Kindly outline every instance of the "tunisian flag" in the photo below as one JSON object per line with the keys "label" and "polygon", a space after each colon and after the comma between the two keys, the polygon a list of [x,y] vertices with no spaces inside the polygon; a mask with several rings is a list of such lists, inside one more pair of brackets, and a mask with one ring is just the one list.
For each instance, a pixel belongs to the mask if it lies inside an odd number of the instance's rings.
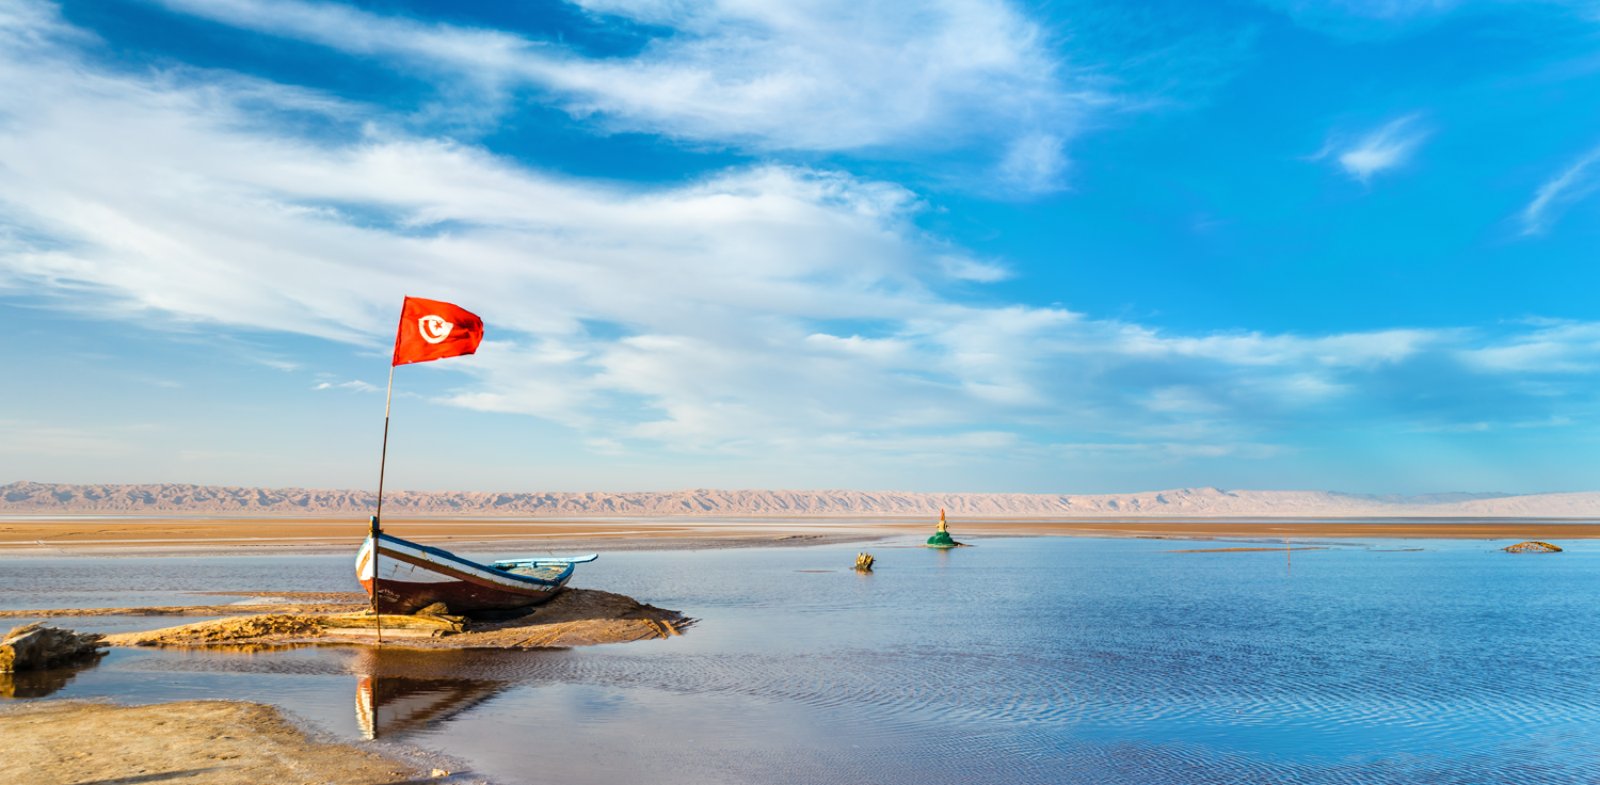
{"label": "tunisian flag", "polygon": [[482,320],[476,315],[450,303],[405,296],[400,320],[392,366],[429,361],[455,356],[473,354],[481,341],[484,330]]}

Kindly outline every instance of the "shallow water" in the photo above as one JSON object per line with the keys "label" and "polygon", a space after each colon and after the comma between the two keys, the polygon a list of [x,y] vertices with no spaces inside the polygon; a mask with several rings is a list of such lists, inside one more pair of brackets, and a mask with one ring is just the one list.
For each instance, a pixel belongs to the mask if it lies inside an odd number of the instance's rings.
{"label": "shallow water", "polygon": [[[1325,551],[1176,553],[1213,544],[1131,539],[992,539],[952,552],[928,551],[903,540],[872,544],[878,571],[864,577],[848,569],[859,546],[612,553],[580,569],[573,585],[621,592],[702,620],[682,638],[568,651],[431,653],[332,648],[242,654],[118,650],[75,676],[51,697],[104,696],[131,702],[223,697],[274,702],[335,736],[359,740],[373,725],[357,711],[359,692],[376,696],[378,743],[401,742],[451,754],[496,782],[1179,783],[1591,783],[1600,778],[1600,546],[1579,543],[1560,555],[1506,555],[1490,543],[1457,541],[1334,543]],[[7,559],[0,561],[0,608],[191,603],[190,590],[347,591],[355,586],[347,556],[215,558]],[[150,620],[66,619],[65,626],[152,626]]]}

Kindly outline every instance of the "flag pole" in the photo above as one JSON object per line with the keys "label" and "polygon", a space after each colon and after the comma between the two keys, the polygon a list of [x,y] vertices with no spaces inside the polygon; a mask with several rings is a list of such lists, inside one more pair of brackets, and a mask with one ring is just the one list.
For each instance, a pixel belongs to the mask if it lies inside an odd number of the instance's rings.
{"label": "flag pole", "polygon": [[[391,419],[394,368],[401,364],[421,362],[474,353],[483,337],[483,323],[477,315],[450,303],[407,297],[403,299],[386,391],[384,426],[375,514],[371,515],[369,535],[372,543],[371,563],[373,570],[371,602],[376,624],[378,645],[382,643],[382,628],[379,597],[381,587],[379,569],[382,506],[387,454],[387,444]],[[408,323],[414,326],[407,330]]]}
{"label": "flag pole", "polygon": [[390,421],[394,372],[395,365],[391,365],[388,377],[386,396],[384,427],[380,461],[380,473],[375,514],[371,516],[369,536],[372,540],[372,550],[371,561],[373,569],[372,606],[377,628],[377,643],[382,644],[382,630],[381,615],[378,610],[379,576],[378,570],[380,523],[386,461],[387,443]]}

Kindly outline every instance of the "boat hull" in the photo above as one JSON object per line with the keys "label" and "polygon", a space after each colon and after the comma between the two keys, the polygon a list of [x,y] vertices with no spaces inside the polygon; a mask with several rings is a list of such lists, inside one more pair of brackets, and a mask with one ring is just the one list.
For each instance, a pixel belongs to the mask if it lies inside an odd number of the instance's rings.
{"label": "boat hull", "polygon": [[376,571],[373,556],[374,537],[369,536],[358,553],[356,566],[358,579],[380,614],[408,614],[438,602],[446,603],[451,612],[465,614],[526,608],[546,602],[563,588],[573,571],[571,563],[546,569],[538,576],[518,574],[461,558],[441,549],[422,545],[380,533],[377,537]]}

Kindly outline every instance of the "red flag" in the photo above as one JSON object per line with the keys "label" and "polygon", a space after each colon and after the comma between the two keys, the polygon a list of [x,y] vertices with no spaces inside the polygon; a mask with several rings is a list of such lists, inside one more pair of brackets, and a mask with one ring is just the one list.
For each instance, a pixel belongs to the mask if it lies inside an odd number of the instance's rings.
{"label": "red flag", "polygon": [[422,362],[455,356],[473,354],[483,338],[483,323],[478,316],[450,303],[406,296],[402,309],[392,366]]}

